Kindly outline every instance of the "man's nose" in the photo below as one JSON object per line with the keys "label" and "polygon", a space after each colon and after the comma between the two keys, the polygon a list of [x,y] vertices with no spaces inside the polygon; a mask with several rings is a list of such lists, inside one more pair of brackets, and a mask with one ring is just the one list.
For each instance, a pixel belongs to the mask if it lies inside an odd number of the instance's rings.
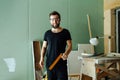
{"label": "man's nose", "polygon": [[52,21],[55,23],[57,23],[57,20]]}

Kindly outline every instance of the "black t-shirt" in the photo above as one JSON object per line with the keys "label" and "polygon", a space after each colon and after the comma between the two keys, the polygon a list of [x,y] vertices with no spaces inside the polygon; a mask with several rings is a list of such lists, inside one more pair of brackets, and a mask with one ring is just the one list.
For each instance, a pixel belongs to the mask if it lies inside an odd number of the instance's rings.
{"label": "black t-shirt", "polygon": [[[49,67],[52,63],[57,57],[57,55],[58,57],[60,53],[64,53],[66,48],[66,43],[67,45],[66,41],[69,40],[71,40],[71,36],[69,31],[67,29],[63,29],[62,31],[58,33],[54,33],[50,30],[46,31],[45,35],[44,36],[44,40],[47,41],[48,45],[47,45],[46,60],[46,67]],[[65,63],[67,62],[62,60],[62,59],[57,63],[60,64]]]}

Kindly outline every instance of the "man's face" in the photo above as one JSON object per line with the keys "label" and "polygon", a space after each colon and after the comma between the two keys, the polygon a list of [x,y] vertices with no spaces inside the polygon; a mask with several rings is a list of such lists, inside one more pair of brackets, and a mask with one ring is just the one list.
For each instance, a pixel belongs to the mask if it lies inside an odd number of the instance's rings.
{"label": "man's face", "polygon": [[60,24],[60,20],[58,16],[59,15],[51,15],[50,18],[50,22],[52,27],[54,28],[58,28]]}

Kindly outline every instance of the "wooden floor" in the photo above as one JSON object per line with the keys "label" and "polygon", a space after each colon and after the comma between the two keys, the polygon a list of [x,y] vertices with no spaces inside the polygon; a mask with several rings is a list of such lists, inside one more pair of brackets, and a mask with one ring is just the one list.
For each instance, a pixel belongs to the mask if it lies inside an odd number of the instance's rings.
{"label": "wooden floor", "polygon": [[82,80],[92,80],[92,78],[86,75],[82,75]]}
{"label": "wooden floor", "polygon": [[[69,76],[68,80],[80,80],[80,75],[78,78],[78,75],[73,76],[75,75],[69,75]],[[82,80],[92,80],[92,78],[86,75],[82,75]]]}

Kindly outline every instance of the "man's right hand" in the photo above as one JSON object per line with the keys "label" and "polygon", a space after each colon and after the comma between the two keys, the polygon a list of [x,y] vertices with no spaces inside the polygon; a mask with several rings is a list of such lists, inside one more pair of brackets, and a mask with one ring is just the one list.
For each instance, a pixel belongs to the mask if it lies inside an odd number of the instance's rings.
{"label": "man's right hand", "polygon": [[41,58],[40,63],[41,68],[45,67],[44,66],[44,60],[42,59]]}

